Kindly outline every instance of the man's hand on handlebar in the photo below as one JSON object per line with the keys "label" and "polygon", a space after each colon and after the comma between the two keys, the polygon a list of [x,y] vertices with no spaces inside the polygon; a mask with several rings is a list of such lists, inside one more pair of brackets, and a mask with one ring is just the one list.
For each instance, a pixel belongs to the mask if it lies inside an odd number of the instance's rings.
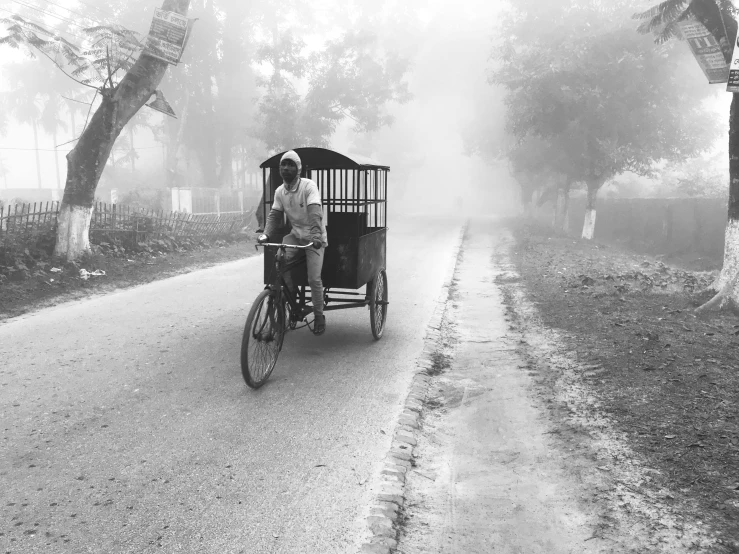
{"label": "man's hand on handlebar", "polygon": [[257,243],[255,246],[256,250],[260,246],[267,246],[278,247],[282,249],[291,249],[304,250],[312,247],[317,249],[322,247],[322,243],[320,240],[312,241],[307,244],[303,245],[298,245],[279,243],[273,244],[268,242],[269,238],[267,235],[263,234],[257,237]]}

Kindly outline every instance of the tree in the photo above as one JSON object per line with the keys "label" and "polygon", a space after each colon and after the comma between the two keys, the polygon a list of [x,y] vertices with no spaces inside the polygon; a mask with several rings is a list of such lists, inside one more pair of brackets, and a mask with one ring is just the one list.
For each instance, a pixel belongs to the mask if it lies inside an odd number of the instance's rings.
{"label": "tree", "polygon": [[[306,57],[302,53],[306,45],[290,33],[282,34],[273,44],[263,46],[259,52],[259,59],[270,64],[274,70],[267,86],[267,92],[260,103],[261,125],[258,133],[270,151],[279,151],[295,145],[311,144],[326,147],[338,124],[345,119],[353,121],[356,132],[371,132],[392,123],[392,117],[383,110],[389,102],[406,102],[410,97],[404,77],[408,70],[408,61],[390,52],[383,52],[375,34],[365,31],[348,31],[338,39],[328,42],[323,50]],[[292,81],[302,78],[308,79],[308,91],[304,96],[300,95]]]}
{"label": "tree", "polygon": [[8,183],[7,177],[9,172],[5,164],[5,162],[2,156],[0,156],[0,177],[2,177],[3,178],[4,188],[9,188]]}
{"label": "tree", "polygon": [[500,154],[508,160],[509,171],[521,188],[521,200],[525,213],[530,215],[536,205],[545,201],[548,195],[554,194],[556,199],[554,219],[554,226],[559,230],[564,230],[564,226],[567,220],[567,205],[566,192],[571,187],[572,181],[567,171],[566,161],[559,144],[553,143],[536,136],[528,136],[518,141],[513,137],[509,138],[510,142]]}
{"label": "tree", "polygon": [[[101,102],[75,146],[67,155],[67,179],[57,224],[57,238],[54,254],[72,260],[90,251],[89,234],[95,191],[115,141],[126,124],[151,97],[165,74],[168,64],[143,52],[132,62],[135,55],[143,46],[134,33],[122,28],[104,26],[86,30],[89,34],[110,39],[102,56],[102,38],[95,42],[86,54],[76,45],[18,16],[5,20],[9,33],[0,43],[17,47],[21,45],[29,46],[51,59],[80,84],[97,90]],[[185,15],[189,7],[189,0],[164,0],[162,9]],[[125,71],[124,76],[117,82],[118,71]]]}
{"label": "tree", "polygon": [[569,181],[586,183],[588,199],[582,236],[592,240],[595,225],[597,192],[606,182],[626,171],[648,176],[655,162],[663,160],[675,161],[695,155],[710,146],[717,129],[701,108],[700,100],[707,94],[686,83],[685,73],[675,61],[664,63],[664,51],[656,51],[644,41],[634,40],[623,5],[605,7],[595,0],[564,5],[558,12],[550,12],[545,22],[529,13],[514,15],[515,27],[527,29],[534,38],[522,47],[511,42],[498,49],[499,66],[492,73],[492,83],[504,86],[510,92],[507,101],[507,128],[517,137],[536,136],[556,144],[563,158]]}
{"label": "tree", "polygon": [[11,85],[11,90],[5,93],[5,103],[18,123],[30,125],[33,131],[35,155],[37,184],[38,188],[42,188],[41,167],[39,152],[38,128],[41,115],[41,100],[40,83],[43,82],[44,72],[34,71],[29,65],[16,63],[8,66],[5,75]]}
{"label": "tree", "polygon": [[[677,22],[693,17],[703,24],[711,33],[721,46],[726,62],[731,63],[732,51],[737,39],[737,25],[735,8],[731,0],[667,0],[648,10],[634,16],[645,21],[638,29],[643,33],[655,33],[657,43],[663,43],[676,36]],[[717,295],[699,309],[703,311],[715,308],[728,307],[735,310],[739,309],[739,95],[733,92],[729,118],[729,138],[728,142],[729,162],[729,195],[723,266],[719,275],[711,286]]]}
{"label": "tree", "polygon": [[[43,130],[52,135],[55,148],[59,144],[58,139],[58,129],[67,130],[67,123],[61,118],[64,109],[61,97],[55,94],[51,94],[46,97],[39,121]],[[55,171],[57,188],[61,188],[61,180],[58,154],[55,150],[54,155]]]}

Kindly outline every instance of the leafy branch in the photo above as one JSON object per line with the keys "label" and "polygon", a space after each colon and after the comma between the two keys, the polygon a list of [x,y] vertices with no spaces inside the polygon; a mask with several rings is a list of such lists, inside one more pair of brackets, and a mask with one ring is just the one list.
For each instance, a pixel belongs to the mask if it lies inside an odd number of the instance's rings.
{"label": "leafy branch", "polygon": [[5,25],[8,34],[0,39],[0,45],[4,44],[14,48],[27,47],[32,57],[34,51],[40,52],[68,77],[80,85],[97,90],[102,90],[115,88],[114,76],[122,69],[127,70],[133,66],[135,55],[144,48],[144,39],[140,34],[118,25],[100,25],[84,29],[85,35],[89,37],[92,44],[84,49],[63,38],[53,31],[17,15],[13,15],[8,18],[1,18],[0,23]]}

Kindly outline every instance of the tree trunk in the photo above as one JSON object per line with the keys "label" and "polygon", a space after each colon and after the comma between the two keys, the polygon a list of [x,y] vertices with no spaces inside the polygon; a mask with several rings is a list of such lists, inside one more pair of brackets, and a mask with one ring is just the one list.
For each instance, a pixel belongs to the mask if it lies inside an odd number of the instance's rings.
{"label": "tree trunk", "polygon": [[60,174],[58,153],[56,144],[58,144],[56,127],[54,127],[53,135],[54,147],[54,156],[56,176],[57,186],[58,190],[62,188]]}
{"label": "tree trunk", "polygon": [[40,167],[39,147],[38,136],[38,129],[37,122],[34,120],[32,123],[33,132],[34,136],[35,152],[36,163],[37,183],[39,189],[43,188],[42,183],[41,172]]}
{"label": "tree trunk", "polygon": [[185,89],[184,101],[182,109],[182,114],[175,133],[174,138],[171,142],[167,152],[167,177],[168,186],[173,187],[177,187],[181,186],[178,171],[180,159],[180,153],[182,146],[185,129],[188,121],[189,111],[189,90]]}
{"label": "tree trunk", "polygon": [[[151,97],[165,74],[168,63],[142,53],[134,65],[115,88],[104,88],[101,92],[102,101],[76,145],[67,155],[68,169],[63,199],[58,218],[57,237],[54,254],[72,261],[89,251],[89,231],[95,191],[116,139],[126,124]],[[185,15],[188,11],[190,0],[165,0],[161,9]]]}
{"label": "tree trunk", "polygon": [[535,189],[531,194],[531,215],[532,219],[536,219],[539,214],[539,200],[542,194],[542,189]]}
{"label": "tree trunk", "polygon": [[524,216],[530,219],[533,217],[533,195],[534,191],[533,187],[521,185],[520,191],[521,195],[522,208]]}
{"label": "tree trunk", "polygon": [[130,142],[131,168],[131,172],[134,176],[136,169],[135,162],[135,158],[134,135],[134,129],[132,125],[130,128]]}
{"label": "tree trunk", "polygon": [[725,243],[723,267],[718,277],[710,287],[718,293],[716,300],[720,298],[720,302],[710,301],[705,307],[722,307],[732,304],[739,307],[739,288],[737,278],[739,274],[739,95],[735,93],[732,99],[729,126],[729,166],[730,180],[728,210],[728,218],[725,233]]}
{"label": "tree trunk", "polygon": [[597,195],[602,183],[598,182],[588,182],[587,201],[582,236],[583,239],[592,240],[594,236],[594,231],[596,219],[596,207]]}
{"label": "tree trunk", "polygon": [[233,152],[232,141],[229,133],[226,130],[220,138],[221,142],[220,169],[219,186],[224,187],[232,187],[234,182]]}
{"label": "tree trunk", "polygon": [[569,185],[557,189],[557,196],[554,221],[554,225],[555,231],[566,233],[567,231],[569,201]]}

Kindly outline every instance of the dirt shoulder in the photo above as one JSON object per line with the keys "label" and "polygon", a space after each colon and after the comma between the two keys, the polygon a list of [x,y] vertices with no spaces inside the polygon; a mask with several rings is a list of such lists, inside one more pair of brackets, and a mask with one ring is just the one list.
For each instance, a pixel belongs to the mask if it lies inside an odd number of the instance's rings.
{"label": "dirt shoulder", "polygon": [[[592,404],[623,438],[649,476],[629,492],[646,505],[656,500],[681,511],[714,538],[710,552],[739,552],[739,386],[739,318],[722,314],[699,320],[692,311],[710,296],[701,292],[713,277],[710,273],[693,272],[664,264],[656,259],[588,241],[551,235],[547,229],[523,223],[510,224],[515,240],[511,254],[527,301],[534,306],[542,324],[556,332],[566,354],[578,363],[569,373],[570,385],[592,394]],[[506,299],[511,312],[521,311],[520,303],[511,295]],[[526,329],[527,317],[520,317],[515,321]]]}
{"label": "dirt shoulder", "polygon": [[546,416],[546,404],[534,386],[535,374],[527,365],[526,354],[520,347],[522,335],[510,329],[501,288],[496,282],[506,263],[499,254],[510,243],[493,221],[475,221],[469,226],[437,335],[432,337],[432,365],[428,366],[429,386],[423,407],[414,460],[406,476],[406,504],[402,513],[397,553],[444,553],[523,552],[572,553],[625,552],[620,535],[617,551],[613,542],[594,536],[601,516],[592,494],[592,483],[583,481],[582,474],[588,472],[588,466],[568,449],[560,449],[555,424]]}
{"label": "dirt shoulder", "polygon": [[[75,263],[64,263],[33,252],[25,252],[5,259],[5,264],[0,263],[0,321],[64,302],[98,294],[104,294],[207,267],[256,255],[253,238],[243,236],[236,236],[211,242],[196,242],[174,245],[163,242],[151,244],[132,250],[110,245],[106,248],[96,248],[96,252]],[[81,269],[93,274],[85,278],[81,274]],[[94,275],[96,271],[105,275]]]}

